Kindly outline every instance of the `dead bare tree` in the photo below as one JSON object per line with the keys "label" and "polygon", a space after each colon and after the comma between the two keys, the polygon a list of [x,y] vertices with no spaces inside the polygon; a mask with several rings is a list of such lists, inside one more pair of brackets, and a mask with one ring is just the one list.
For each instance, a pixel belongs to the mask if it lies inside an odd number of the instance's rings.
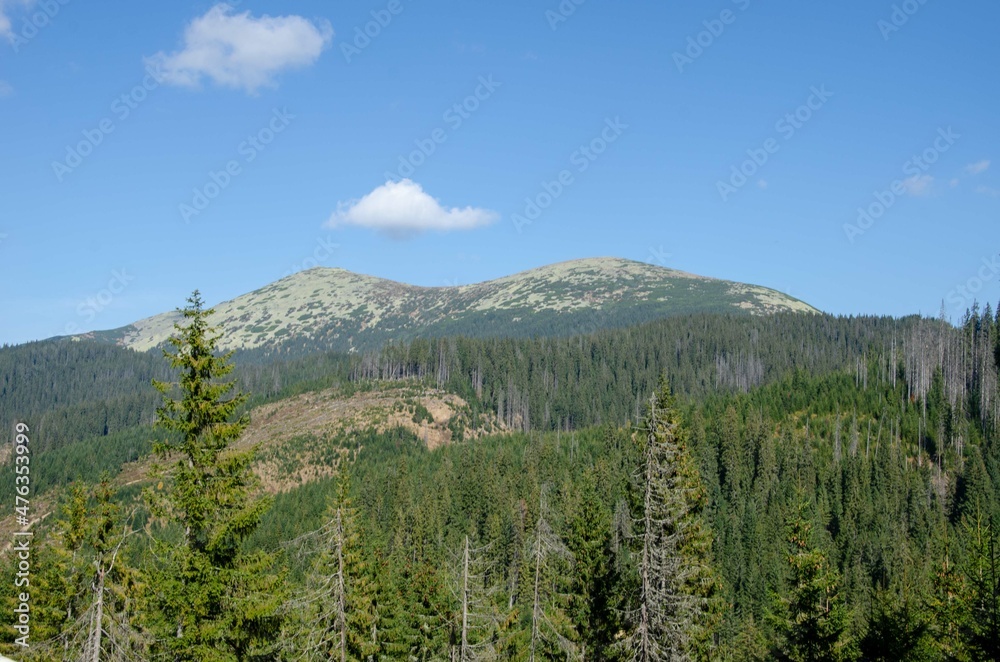
{"label": "dead bare tree", "polygon": [[685,662],[692,659],[693,650],[708,631],[707,615],[711,593],[716,585],[709,562],[711,535],[701,522],[700,511],[704,504],[704,492],[667,386],[662,384],[659,392],[651,398],[643,434],[644,456],[641,470],[642,512],[636,523],[639,546],[639,596],[627,617],[632,623],[631,630],[620,644],[629,659],[638,662]]}
{"label": "dead bare tree", "polygon": [[474,662],[494,660],[498,658],[497,644],[499,624],[495,601],[496,588],[493,584],[490,564],[488,558],[489,546],[475,547],[466,535],[458,561],[456,596],[459,609],[459,619],[456,644],[451,657],[459,662]]}
{"label": "dead bare tree", "polygon": [[291,648],[288,653],[293,659],[306,660],[319,660],[338,659],[345,662],[347,655],[347,601],[345,559],[345,514],[343,506],[338,505],[327,523],[319,529],[288,542],[285,547],[294,549],[294,555],[316,558],[314,571],[307,577],[307,591],[287,604],[285,609],[298,617],[287,640]]}
{"label": "dead bare tree", "polygon": [[[565,614],[556,602],[564,596],[560,595],[550,580],[551,575],[558,572],[559,561],[568,562],[572,560],[572,555],[558,534],[552,529],[545,516],[545,501],[544,492],[540,499],[539,514],[532,537],[529,543],[529,556],[534,567],[531,633],[529,652],[529,662],[535,662],[537,647],[544,642],[548,642],[556,646],[565,654],[567,659],[579,659],[579,647],[566,635],[565,630],[571,627]],[[554,617],[563,623],[553,622]]]}

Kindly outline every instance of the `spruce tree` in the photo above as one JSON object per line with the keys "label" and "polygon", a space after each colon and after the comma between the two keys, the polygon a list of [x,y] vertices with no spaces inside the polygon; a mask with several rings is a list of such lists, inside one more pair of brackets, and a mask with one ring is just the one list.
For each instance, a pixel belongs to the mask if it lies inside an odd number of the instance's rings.
{"label": "spruce tree", "polygon": [[[89,621],[88,615],[89,561],[85,546],[87,541],[89,524],[87,487],[79,483],[74,483],[60,508],[53,528],[37,548],[36,573],[29,578],[32,595],[37,597],[32,607],[31,636],[36,643],[31,647],[39,657],[30,659],[39,659],[59,652],[72,655],[79,654]],[[12,555],[16,565],[17,555]]]}
{"label": "spruce tree", "polygon": [[779,658],[793,662],[834,662],[846,659],[847,640],[845,635],[847,616],[838,589],[838,578],[826,555],[816,543],[811,524],[808,520],[803,506],[788,525],[791,550],[787,560],[791,571],[792,587],[787,598],[781,600],[786,616],[783,625],[783,638]]}
{"label": "spruce tree", "polygon": [[255,452],[231,449],[249,423],[247,415],[237,415],[247,396],[234,392],[234,381],[220,381],[232,372],[231,354],[219,355],[216,347],[221,336],[207,322],[214,311],[205,309],[199,292],[195,291],[181,311],[185,324],[175,324],[177,335],[170,339],[170,349],[163,351],[172,369],[179,371],[179,383],[153,381],[164,401],[157,411],[157,425],[171,435],[154,446],[158,458],[172,463],[153,472],[160,485],[145,492],[153,515],[166,525],[154,541],[150,569],[150,604],[155,653],[176,660],[215,661],[273,659],[280,627],[281,579],[273,573],[274,554],[244,551],[243,544],[257,527],[270,501],[255,496],[259,483],[251,467]]}
{"label": "spruce tree", "polygon": [[892,591],[878,590],[872,597],[867,631],[858,643],[862,658],[869,662],[921,662],[935,659],[930,630],[930,621],[910,596]]}
{"label": "spruce tree", "polygon": [[1000,371],[1000,303],[998,303],[995,313],[994,327],[995,331],[994,346],[994,360],[996,368]]}
{"label": "spruce tree", "polygon": [[306,542],[319,545],[319,550],[314,556],[303,597],[292,604],[299,610],[299,621],[291,634],[292,650],[288,658],[300,660],[330,660],[358,662],[374,658],[379,652],[379,603],[375,559],[365,546],[355,510],[350,500],[350,480],[347,471],[341,469],[336,495],[329,507],[329,519],[322,528],[306,536]]}
{"label": "spruce tree", "polygon": [[612,549],[611,512],[601,503],[593,471],[588,471],[579,481],[566,536],[566,543],[574,558],[568,611],[581,638],[581,653],[585,659],[601,659],[618,631],[618,576],[615,570],[614,550]]}
{"label": "spruce tree", "polygon": [[135,597],[139,581],[136,572],[125,564],[125,548],[131,536],[136,533],[131,524],[132,517],[123,517],[120,505],[115,502],[116,492],[108,475],[104,475],[91,493],[94,506],[89,515],[88,544],[93,558],[90,576],[91,601],[88,634],[81,658],[84,662],[99,662],[103,660],[131,660],[144,651],[146,643],[132,623],[137,608]]}
{"label": "spruce tree", "polygon": [[133,623],[136,613],[136,573],[125,565],[124,546],[134,532],[121,515],[109,477],[104,476],[92,489],[78,483],[70,486],[69,494],[53,530],[40,547],[40,575],[31,577],[31,585],[39,599],[33,612],[39,622],[33,623],[32,634],[37,637],[28,650],[15,653],[22,660],[68,659],[92,662],[141,659],[146,645]]}
{"label": "spruce tree", "polygon": [[400,656],[419,662],[429,662],[446,658],[448,650],[448,625],[451,615],[446,594],[437,570],[427,561],[414,560],[405,564],[398,579],[403,601],[402,628],[404,635],[398,638],[405,648]]}
{"label": "spruce tree", "polygon": [[934,646],[940,658],[948,660],[968,660],[964,636],[968,610],[965,598],[967,587],[960,567],[952,560],[947,538],[943,542],[943,553],[941,559],[932,566],[931,589],[929,604],[933,620]]}
{"label": "spruce tree", "polygon": [[642,510],[638,523],[639,595],[630,615],[632,628],[621,644],[629,659],[639,662],[655,662],[699,659],[707,656],[716,611],[719,583],[711,563],[712,535],[703,520],[703,511],[707,503],[706,491],[696,466],[669,386],[663,380],[658,391],[651,399],[640,441],[643,457],[640,487]]}
{"label": "spruce tree", "polygon": [[544,659],[573,659],[579,657],[579,638],[568,612],[569,569],[572,561],[572,555],[561,538],[553,529],[547,520],[545,498],[541,497],[539,505],[539,514],[523,555],[526,567],[522,575],[528,585],[523,593],[525,619],[527,623],[524,634],[526,640],[521,647],[528,662]]}
{"label": "spruce tree", "polygon": [[962,620],[962,628],[966,645],[975,659],[1000,662],[1000,541],[989,520],[978,512],[975,518],[963,522],[966,558],[963,567],[967,590],[964,596],[965,616]]}

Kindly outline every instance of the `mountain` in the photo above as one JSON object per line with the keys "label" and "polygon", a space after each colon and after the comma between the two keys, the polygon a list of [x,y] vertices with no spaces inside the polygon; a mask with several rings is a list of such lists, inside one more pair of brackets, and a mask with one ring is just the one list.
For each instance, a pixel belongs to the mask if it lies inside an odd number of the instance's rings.
{"label": "mountain", "polygon": [[[759,315],[790,311],[817,313],[816,308],[769,288],[705,277],[625,259],[593,258],[560,263],[477,284],[446,287],[418,287],[334,268],[317,268],[300,272],[215,307],[213,323],[226,329],[221,345],[226,349],[267,351],[280,348],[289,353],[319,350],[354,351],[372,348],[392,340],[449,335],[490,336],[570,335],[642,322],[679,314],[724,312]],[[90,333],[74,338],[93,338],[144,351],[160,346],[171,334],[180,314],[170,311],[115,330]]]}

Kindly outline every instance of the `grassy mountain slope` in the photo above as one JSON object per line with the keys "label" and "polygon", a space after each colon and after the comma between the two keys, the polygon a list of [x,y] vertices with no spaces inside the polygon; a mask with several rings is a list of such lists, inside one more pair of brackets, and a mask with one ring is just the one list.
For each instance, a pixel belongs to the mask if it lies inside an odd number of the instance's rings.
{"label": "grassy mountain slope", "polygon": [[[318,268],[301,272],[215,307],[214,324],[226,329],[223,348],[249,350],[295,347],[302,351],[322,349],[353,351],[375,347],[389,340],[405,340],[416,336],[471,335],[566,335],[631,324],[674,315],[703,312],[731,312],[760,315],[786,311],[817,312],[813,307],[769,288],[703,277],[625,259],[595,258],[561,263],[478,284],[449,287],[417,287],[333,268]],[[83,335],[143,351],[159,346],[171,334],[178,315],[174,312],[151,317],[120,329]]]}

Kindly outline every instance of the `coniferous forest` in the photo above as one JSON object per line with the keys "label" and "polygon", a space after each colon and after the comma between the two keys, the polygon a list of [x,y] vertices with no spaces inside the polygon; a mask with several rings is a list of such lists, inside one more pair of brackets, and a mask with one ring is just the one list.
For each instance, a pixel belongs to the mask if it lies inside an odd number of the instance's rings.
{"label": "coniferous forest", "polygon": [[0,310],[0,662],[1000,662],[1000,178],[999,1],[706,2],[202,0],[157,3],[0,0],[0,41],[11,47],[0,71]]}
{"label": "coniferous forest", "polygon": [[[56,341],[0,349],[0,416],[6,429],[27,430],[33,525],[30,584],[18,588],[19,557],[11,546],[3,555],[3,652],[22,660],[929,660],[1000,660],[1000,314],[974,306],[957,326],[933,319],[839,318],[821,315],[684,316],[623,328],[552,338],[436,338],[393,344],[365,354],[294,357],[223,353],[196,292],[167,350],[142,354],[96,343]],[[238,444],[261,407],[320,392],[346,398],[400,388],[450,393],[468,405],[462,424],[451,425],[451,442],[432,449],[407,426],[355,424],[308,441],[326,450],[313,478],[287,488],[269,490],[259,471],[260,446]],[[12,495],[26,472],[15,444],[3,453],[2,488]],[[15,645],[22,591],[30,591],[31,646]],[[434,416],[416,406],[413,421]]]}

